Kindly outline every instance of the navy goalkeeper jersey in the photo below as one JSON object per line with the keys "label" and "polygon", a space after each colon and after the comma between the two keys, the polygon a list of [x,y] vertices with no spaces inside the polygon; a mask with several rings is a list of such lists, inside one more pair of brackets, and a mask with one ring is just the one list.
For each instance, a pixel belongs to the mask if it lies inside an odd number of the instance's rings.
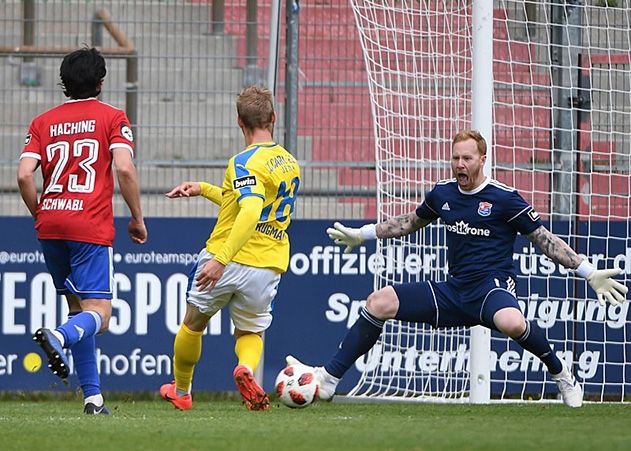
{"label": "navy goalkeeper jersey", "polygon": [[439,181],[431,191],[427,193],[423,203],[416,210],[417,216],[424,219],[434,220],[439,218],[446,228],[447,256],[450,275],[464,281],[476,281],[486,273],[503,272],[514,275],[513,256],[514,241],[518,232],[525,235],[530,233],[542,225],[538,214],[515,189],[488,177],[479,187],[471,191],[462,191],[455,179]]}

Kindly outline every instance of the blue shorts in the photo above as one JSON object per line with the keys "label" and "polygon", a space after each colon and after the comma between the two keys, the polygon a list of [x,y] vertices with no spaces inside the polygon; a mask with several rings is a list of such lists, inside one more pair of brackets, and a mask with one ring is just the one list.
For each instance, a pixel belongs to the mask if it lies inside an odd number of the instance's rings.
{"label": "blue shorts", "polygon": [[113,283],[113,259],[112,248],[108,246],[65,240],[40,240],[48,270],[52,277],[58,294],[66,294],[71,293],[82,299],[112,299]]}
{"label": "blue shorts", "polygon": [[453,327],[481,325],[492,329],[497,330],[493,322],[493,316],[498,310],[509,307],[520,308],[515,295],[515,281],[512,275],[503,273],[496,273],[475,282],[463,282],[451,277],[446,282],[424,282],[393,285],[399,300],[399,308],[395,319],[411,322],[425,323],[438,327]]}

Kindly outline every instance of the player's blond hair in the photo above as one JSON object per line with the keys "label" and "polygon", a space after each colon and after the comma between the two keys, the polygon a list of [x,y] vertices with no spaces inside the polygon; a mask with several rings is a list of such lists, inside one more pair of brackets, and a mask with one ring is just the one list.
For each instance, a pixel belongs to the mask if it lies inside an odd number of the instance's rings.
{"label": "player's blond hair", "polygon": [[452,141],[452,146],[459,142],[465,141],[469,139],[473,139],[477,144],[477,148],[480,155],[482,156],[486,155],[487,151],[487,146],[486,142],[484,138],[479,131],[470,129],[466,130],[463,130],[457,133],[454,137]]}
{"label": "player's blond hair", "polygon": [[268,89],[256,86],[251,86],[243,89],[237,98],[236,104],[238,115],[245,127],[249,129],[267,129],[272,131],[274,110],[272,93]]}

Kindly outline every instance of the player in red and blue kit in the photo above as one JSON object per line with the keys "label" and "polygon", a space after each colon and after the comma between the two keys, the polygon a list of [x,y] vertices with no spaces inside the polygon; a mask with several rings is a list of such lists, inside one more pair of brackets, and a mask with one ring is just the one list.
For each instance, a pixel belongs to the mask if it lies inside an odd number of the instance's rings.
{"label": "player in red and blue kit", "polygon": [[[72,351],[74,366],[84,394],[84,413],[89,414],[108,414],[101,394],[95,348],[95,334],[106,331],[110,320],[113,279],[112,243],[115,235],[112,204],[114,186],[112,168],[114,162],[122,195],[131,213],[128,230],[131,241],[140,244],[146,242],[147,234],[142,213],[136,172],[133,160],[134,145],[131,127],[125,112],[98,100],[106,70],[105,60],[96,49],[83,48],[66,55],[60,67],[61,87],[70,100],[37,116],[31,123],[20,160],[17,179],[22,197],[33,218],[46,263],[58,293],[64,294],[69,306],[68,321],[54,330],[38,329],[33,337],[46,353],[51,371],[64,380],[69,374],[68,361],[63,349],[68,348]],[[33,175],[40,166],[44,184],[39,198]]]}
{"label": "player in red and blue kit", "polygon": [[[623,303],[628,288],[611,277],[621,273],[619,269],[599,270],[582,258],[562,240],[543,226],[538,215],[516,190],[485,176],[483,170],[486,158],[486,141],[477,131],[465,130],[455,136],[452,143],[451,169],[455,178],[438,182],[414,212],[396,217],[379,224],[367,224],[358,229],[349,228],[337,223],[326,232],[338,244],[346,245],[346,252],[368,239],[401,237],[413,233],[437,219],[446,227],[447,256],[450,276],[443,282],[426,281],[387,286],[372,293],[334,356],[325,366],[313,369],[320,382],[320,398],[327,399],[333,396],[338,381],[357,359],[373,347],[380,335],[385,321],[390,319],[429,324],[435,327],[448,327],[481,325],[501,332],[515,340],[525,349],[540,358],[547,367],[557,385],[566,405],[577,408],[582,405],[582,389],[565,364],[554,354],[544,333],[537,325],[526,320],[518,305],[515,292],[515,275],[513,265],[513,247],[518,232],[524,235],[554,261],[584,277],[595,291],[600,302]],[[288,364],[301,363],[291,356],[287,356]]]}

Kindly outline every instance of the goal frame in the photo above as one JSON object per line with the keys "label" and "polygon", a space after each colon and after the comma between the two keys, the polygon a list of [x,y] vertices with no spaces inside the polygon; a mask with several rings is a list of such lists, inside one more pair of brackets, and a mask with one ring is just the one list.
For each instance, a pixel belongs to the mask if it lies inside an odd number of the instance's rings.
{"label": "goal frame", "polygon": [[[550,231],[568,240],[572,247],[590,257],[604,249],[606,268],[620,259],[620,247],[629,242],[629,231],[616,232],[631,213],[630,204],[624,199],[625,187],[611,162],[611,171],[603,175],[584,163],[608,151],[602,145],[622,149],[631,137],[630,131],[604,131],[577,121],[585,107],[573,103],[592,88],[576,82],[576,68],[583,69],[577,47],[591,58],[603,50],[610,64],[621,47],[628,65],[631,49],[599,42],[582,44],[575,28],[584,20],[594,20],[591,29],[631,40],[631,35],[618,24],[599,22],[601,11],[593,5],[569,7],[559,0],[546,1],[540,10],[549,15],[541,23],[519,15],[519,7],[529,7],[518,1],[501,0],[497,10],[492,0],[463,1],[453,5],[445,0],[435,10],[432,3],[421,2],[422,10],[406,3],[351,0],[361,40],[368,75],[376,145],[378,218],[381,222],[421,199],[438,172],[442,179],[448,167],[447,135],[464,127],[478,129],[488,142],[485,174],[514,185],[538,211],[550,218]],[[501,402],[515,402],[514,396],[548,402],[557,393],[548,391],[549,376],[536,365],[528,366],[533,356],[524,350],[517,378],[497,360],[498,354],[514,354],[513,342],[498,340],[487,328],[476,327],[454,332],[457,339],[444,347],[444,339],[423,328],[415,329],[395,321],[387,322],[383,333],[389,337],[377,343],[378,362],[368,354],[356,367],[363,372],[360,381],[349,394],[350,398],[413,401],[491,403],[491,387],[501,383]],[[600,310],[594,317],[593,293],[587,293],[585,284],[560,267],[553,272],[520,272],[526,293],[517,293],[520,305],[531,321],[533,303],[541,292],[556,308],[569,301],[576,316],[567,318],[567,311],[557,318],[561,326],[546,331],[553,347],[591,388],[600,391],[601,402],[614,398],[620,387],[621,401],[627,401],[630,392],[626,358],[630,350],[602,320],[611,321],[613,313]],[[466,375],[459,366],[454,387],[435,389],[432,370],[400,361],[428,349],[449,354],[464,343],[468,346]],[[444,240],[430,238],[428,242],[396,240],[376,244],[378,254],[391,245],[413,253],[420,245],[444,251]],[[428,146],[416,145],[426,138],[413,123],[414,118],[430,123],[434,133],[438,124],[447,124],[446,133],[430,135]],[[600,345],[604,357],[592,365],[598,376],[588,375],[581,357]],[[415,279],[416,272],[402,277],[375,273],[374,288]],[[461,62],[425,72],[414,72],[428,61],[439,66],[454,56],[444,49],[453,48]],[[616,188],[616,195],[604,207],[590,205],[588,201],[603,199],[602,182]],[[619,118],[627,112],[620,103],[609,110],[600,105],[599,115]],[[611,86],[600,89],[631,101],[631,95],[610,80]],[[585,133],[593,148],[570,147],[573,134],[582,147]],[[516,250],[516,257],[536,256],[527,242],[522,250]],[[492,51],[499,42],[493,31],[499,20],[501,25],[497,62]],[[620,361],[607,358],[610,346],[623,355]],[[531,39],[530,33],[542,24],[545,28],[541,38]],[[628,66],[617,75],[628,84],[631,78]],[[451,91],[443,90],[450,76],[459,88]],[[515,24],[527,28],[526,35],[513,35]],[[623,175],[629,173],[628,160],[618,161]],[[494,86],[494,62],[503,65]],[[453,102],[465,101],[466,107],[453,110]],[[433,108],[426,108],[428,100],[436,102],[437,120]],[[527,130],[533,140],[525,140],[518,130]],[[533,69],[525,75],[518,68],[526,64]],[[447,372],[444,381],[436,384],[453,384]],[[619,150],[618,157],[629,158],[629,152]],[[605,377],[605,373],[623,372],[621,376]],[[430,146],[439,147],[438,154],[428,150]],[[432,272],[443,264],[436,259]],[[440,50],[432,61],[434,45]],[[624,336],[630,333],[626,318]],[[625,13],[629,15],[631,6],[625,3]],[[455,116],[444,115],[445,111],[455,111]],[[415,186],[409,189],[401,181]],[[443,108],[441,102],[452,102]]]}

